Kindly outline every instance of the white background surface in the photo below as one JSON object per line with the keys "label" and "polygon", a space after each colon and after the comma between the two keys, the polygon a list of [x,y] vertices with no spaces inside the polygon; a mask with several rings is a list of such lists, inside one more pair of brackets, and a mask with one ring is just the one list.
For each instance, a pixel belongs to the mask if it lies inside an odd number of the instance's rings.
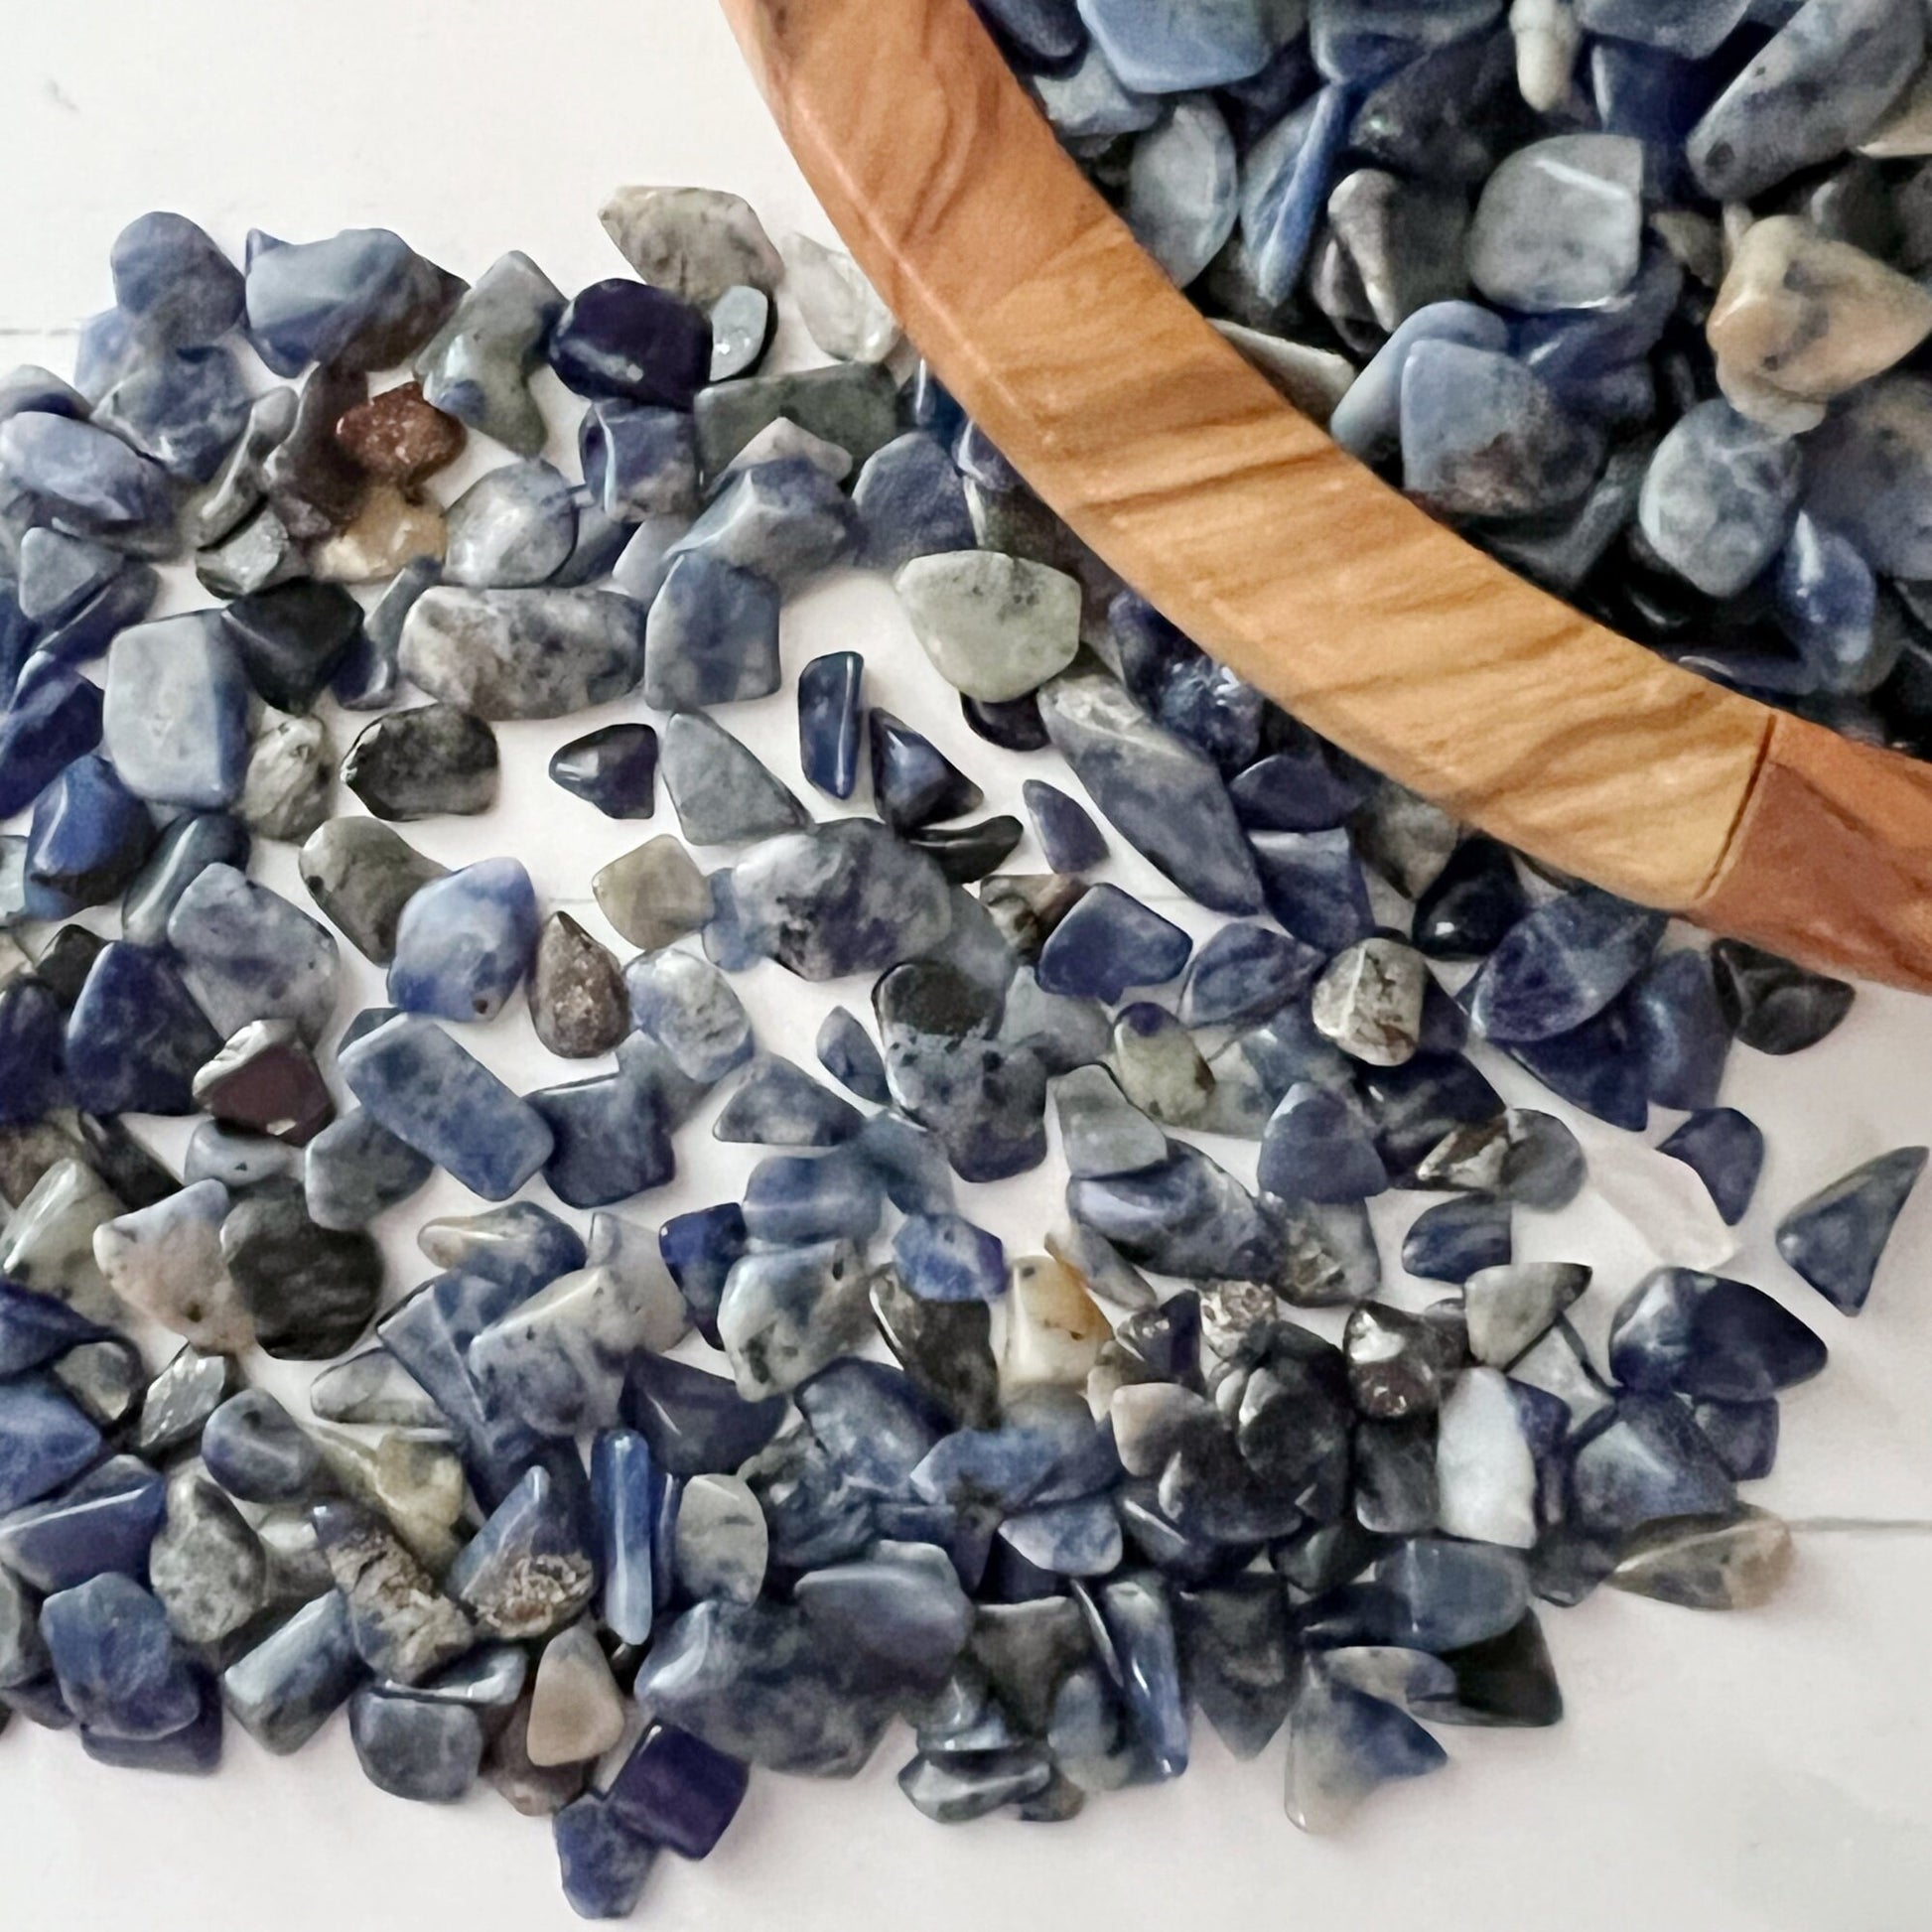
{"label": "white background surface", "polygon": [[[1051,1832],[998,1822],[947,1833],[921,1820],[893,1789],[902,1738],[849,1787],[757,1777],[741,1820],[707,1865],[660,1863],[639,1917],[658,1926],[867,1932],[874,1927],[1341,1925],[1676,1927],[1882,1932],[1925,1925],[1932,1886],[1932,1678],[1925,1643],[1932,1552],[1932,1206],[1913,1202],[1864,1318],[1848,1323],[1780,1267],[1768,1236],[1778,1211],[1858,1160],[1932,1131],[1932,1008],[1871,992],[1826,1048],[1793,1063],[1736,1054],[1724,1096],[1765,1125],[1773,1151],[1735,1267],[1818,1325],[1835,1349],[1829,1374],[1787,1401],[1781,1466],[1758,1498],[1800,1525],[1798,1572],[1775,1607],[1744,1617],[1700,1616],[1608,1592],[1546,1620],[1572,1716],[1550,1733],[1447,1732],[1450,1770],[1381,1796],[1339,1840],[1304,1839],[1281,1817],[1280,1749],[1236,1767],[1202,1728],[1193,1772],[1176,1786],[1113,1797]],[[254,223],[293,240],[379,222],[470,278],[507,247],[526,248],[566,290],[622,268],[594,218],[603,195],[623,179],[725,185],[755,200],[772,230],[826,230],[745,77],[712,0],[333,0],[11,1],[0,63],[0,358],[69,366],[72,324],[109,299],[105,252],[119,225],[150,206],[188,211],[236,251]],[[273,1761],[231,1728],[227,1766],[211,1784],[107,1772],[65,1739],[17,1723],[0,1742],[0,1925],[21,1930],[139,1923],[153,1932],[385,1932],[436,1924],[534,1932],[569,1925],[545,1832],[484,1791],[447,1812],[397,1804],[363,1782],[340,1722],[298,1758]],[[448,863],[512,850],[530,863],[546,904],[581,906],[594,866],[670,823],[617,827],[546,783],[547,751],[602,719],[504,728],[504,802],[488,819],[412,827],[417,843]],[[966,733],[878,583],[847,580],[813,593],[785,614],[787,675],[822,649],[865,649],[872,694],[932,735],[987,786],[989,809],[1017,809],[1020,776],[1047,765],[1006,758]],[[1598,1323],[1649,1261],[1640,1243],[1598,1208],[1520,1219],[1523,1252],[1596,1263]],[[817,1018],[836,996],[863,1009],[865,988],[806,989],[769,967],[748,993],[765,1042],[808,1062]],[[752,1156],[710,1143],[704,1117],[679,1137],[686,1175],[642,1210],[657,1218],[733,1190]],[[1024,1252],[1055,1212],[1056,1173],[973,1198],[970,1209]],[[722,714],[796,784],[790,697]],[[528,1085],[573,1077],[540,1054],[520,1011],[491,1033],[489,1056]],[[448,1183],[395,1217],[396,1292],[428,1272],[406,1245],[416,1218],[463,1204]],[[1379,1211],[1387,1252],[1418,1203],[1401,1196]],[[301,898],[286,848],[257,869]],[[1129,857],[1112,876],[1154,897],[1157,882]],[[1392,1300],[1428,1299],[1395,1276]],[[354,1004],[377,995],[363,968]]]}

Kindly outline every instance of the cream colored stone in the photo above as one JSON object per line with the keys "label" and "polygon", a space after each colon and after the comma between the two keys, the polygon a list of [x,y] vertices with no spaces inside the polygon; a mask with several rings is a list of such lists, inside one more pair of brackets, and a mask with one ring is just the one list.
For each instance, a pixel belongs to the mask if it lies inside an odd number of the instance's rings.
{"label": "cream colored stone", "polygon": [[580,1621],[555,1635],[545,1647],[537,1667],[529,1711],[526,1751],[531,1763],[540,1767],[575,1763],[601,1756],[621,1741],[625,1724],[625,1705],[603,1651],[589,1624]]}
{"label": "cream colored stone", "polygon": [[1047,1255],[1017,1260],[1011,1268],[1007,1334],[1002,1370],[1002,1386],[1008,1390],[1046,1384],[1082,1389],[1112,1331],[1109,1320],[1072,1272]]}
{"label": "cream colored stone", "polygon": [[312,575],[321,581],[353,584],[388,579],[416,558],[442,559],[447,545],[444,514],[433,501],[413,501],[392,483],[372,486],[353,520],[340,532],[316,545],[309,558]]}

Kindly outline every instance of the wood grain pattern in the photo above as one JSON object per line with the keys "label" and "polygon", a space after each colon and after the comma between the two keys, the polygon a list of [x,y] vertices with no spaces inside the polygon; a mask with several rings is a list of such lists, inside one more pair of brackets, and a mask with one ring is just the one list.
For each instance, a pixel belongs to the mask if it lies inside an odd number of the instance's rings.
{"label": "wood grain pattern", "polygon": [[964,0],[723,0],[789,144],[847,244],[955,394],[1038,492],[1108,563],[1205,648],[1344,748],[1483,828],[1567,871],[1813,962],[1932,990],[1932,771],[1792,720],[1681,670],[1512,575],[1381,483],[1284,402],[1179,295],[1073,166]]}

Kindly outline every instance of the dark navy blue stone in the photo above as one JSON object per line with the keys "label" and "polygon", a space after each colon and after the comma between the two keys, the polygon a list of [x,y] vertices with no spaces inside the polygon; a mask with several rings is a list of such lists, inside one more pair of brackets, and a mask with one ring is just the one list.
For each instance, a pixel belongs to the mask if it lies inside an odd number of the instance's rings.
{"label": "dark navy blue stone", "polygon": [[117,897],[141,871],[158,834],[148,807],[126,790],[105,758],[91,753],[70,763],[36,800],[28,837],[27,869],[30,882],[78,907],[99,904]]}
{"label": "dark navy blue stone", "polygon": [[1277,305],[1292,298],[1306,267],[1313,235],[1333,186],[1337,160],[1347,134],[1353,103],[1352,91],[1338,84],[1324,88],[1254,144],[1244,166],[1240,220],[1253,280],[1264,301]]}
{"label": "dark navy blue stone", "polygon": [[125,560],[113,577],[76,612],[36,638],[35,651],[48,662],[75,666],[100,656],[121,630],[145,619],[155,599],[161,581],[152,566],[137,560]]}
{"label": "dark navy blue stone", "polygon": [[1843,1022],[1855,1000],[1855,989],[1846,982],[1808,970],[1743,941],[1725,938],[1715,941],[1710,952],[1720,1003],[1737,1040],[1759,1051],[1780,1056],[1804,1050],[1825,1038]]}
{"label": "dark navy blue stone", "polygon": [[857,651],[833,652],[811,660],[800,673],[796,684],[801,767],[808,782],[834,798],[850,798],[857,782],[861,729],[860,701],[865,661]]}
{"label": "dark navy blue stone", "polygon": [[654,1084],[631,1071],[621,1070],[614,1074],[528,1094],[525,1101],[550,1129],[554,1147],[542,1170],[547,1183],[565,1204],[581,1208],[607,1206],[667,1183],[677,1172],[667,1110]]}
{"label": "dark navy blue stone", "polygon": [[978,700],[961,694],[961,710],[966,723],[977,736],[1008,751],[1028,753],[1045,750],[1051,741],[1039,709],[1037,693],[1029,693],[1017,699],[1005,701]]}
{"label": "dark navy blue stone", "polygon": [[894,572],[919,556],[972,550],[979,546],[960,476],[945,448],[934,436],[916,430],[895,440],[867,459],[854,485],[853,502],[858,514],[860,559],[868,567]]}
{"label": "dark navy blue stone", "polygon": [[608,1788],[608,1802],[619,1818],[645,1839],[691,1860],[708,1857],[738,1812],[749,1784],[747,1767],[674,1725],[653,1725],[644,1732]]}
{"label": "dark navy blue stone", "polygon": [[1086,43],[1087,35],[1072,0],[975,0],[975,7],[1018,62],[1036,70],[1056,70],[1077,58]]}
{"label": "dark navy blue stone", "polygon": [[243,311],[244,281],[240,272],[202,227],[179,213],[155,210],[134,218],[116,236],[109,255],[117,307],[142,339],[161,347],[181,348],[212,344],[239,324]]}
{"label": "dark navy blue stone", "polygon": [[1023,798],[1050,870],[1060,874],[1083,873],[1105,862],[1109,852],[1106,841],[1085,809],[1061,790],[1042,781],[1029,779],[1023,785]]}
{"label": "dark navy blue stone", "polygon": [[1659,1145],[1661,1151],[1689,1165],[1704,1182],[1725,1224],[1735,1226],[1748,1210],[1761,1170],[1764,1150],[1763,1135],[1753,1122],[1735,1109],[1720,1107],[1693,1114]]}
{"label": "dark navy blue stone", "polygon": [[201,1713],[200,1686],[172,1632],[161,1603],[129,1578],[109,1572],[50,1597],[42,1606],[41,1627],[65,1701],[78,1724],[103,1734],[137,1741],[164,1737],[194,1723]]}
{"label": "dark navy blue stone", "polygon": [[621,1399],[624,1421],[644,1437],[659,1467],[678,1477],[712,1473],[734,1473],[772,1439],[784,1418],[788,1404],[781,1395],[747,1403],[730,1378],[659,1355],[643,1354],[632,1360]]}
{"label": "dark navy blue stone", "polygon": [[1633,41],[1603,38],[1591,42],[1587,62],[1588,89],[1603,132],[1633,136],[1646,142],[1646,185],[1663,196],[1679,189],[1683,171],[1682,148],[1685,139],[1713,100],[1721,79],[1710,64],[1697,62]]}
{"label": "dark navy blue stone", "polygon": [[1507,1047],[1508,1054],[1555,1094],[1609,1124],[1631,1131],[1643,1131],[1649,1117],[1647,1065],[1631,1022],[1627,1001],[1620,999],[1570,1033]]}
{"label": "dark navy blue stone", "polygon": [[848,1009],[835,1007],[821,1024],[814,1049],[822,1066],[858,1097],[880,1106],[888,1104],[890,1096],[883,1059],[868,1030]]}
{"label": "dark navy blue stone", "polygon": [[162,1476],[132,1455],[117,1455],[91,1469],[62,1491],[0,1517],[0,1563],[36,1590],[51,1593],[69,1588],[101,1574],[115,1573],[139,1579],[146,1575],[148,1552],[166,1514],[166,1483]]}
{"label": "dark navy blue stone", "polygon": [[876,707],[869,713],[869,740],[875,810],[894,832],[903,833],[974,811],[983,803],[983,791],[927,740],[890,713]]}
{"label": "dark navy blue stone", "polygon": [[122,941],[108,945],[95,962],[69,1019],[65,1046],[67,1076],[75,1104],[87,1113],[185,1115],[197,1111],[191,1090],[194,1076],[223,1044],[189,992],[169,954]]}
{"label": "dark navy blue stone", "polygon": [[359,606],[342,585],[300,581],[259,591],[230,603],[223,612],[223,625],[250,687],[268,704],[283,711],[306,712],[315,704],[363,622]]}
{"label": "dark navy blue stone", "polygon": [[1477,833],[1459,843],[1437,878],[1417,901],[1411,934],[1418,949],[1434,959],[1479,959],[1492,952],[1529,909],[1511,853],[1497,841]]}
{"label": "dark navy blue stone", "polygon": [[[573,1621],[594,1595],[596,1581],[593,1516],[589,1480],[573,1444],[556,1445],[547,1458],[528,1467],[458,1555],[444,1579],[445,1589],[471,1609],[482,1629],[508,1642],[545,1636]],[[531,1587],[536,1578],[545,1580],[542,1588]]]}
{"label": "dark navy blue stone", "polygon": [[1004,814],[970,826],[927,828],[904,835],[906,844],[932,858],[948,882],[961,887],[978,882],[998,870],[1017,848],[1026,831],[1019,818]]}
{"label": "dark navy blue stone", "polygon": [[1297,939],[1259,923],[1237,922],[1222,926],[1195,953],[1180,997],[1179,1017],[1186,1026],[1253,1025],[1265,1021],[1307,990],[1323,966],[1324,954]]}
{"label": "dark navy blue stone", "polygon": [[1658,1105],[1689,1112],[1707,1108],[1716,1102],[1731,1038],[1718,996],[1708,957],[1701,951],[1687,949],[1658,958],[1631,986],[1628,1005],[1636,1042],[1645,1062],[1649,1099]]}
{"label": "dark navy blue stone", "polygon": [[594,1439],[591,1461],[591,1489],[601,1592],[600,1610],[604,1623],[625,1644],[643,1644],[650,1635],[658,1594],[654,1569],[654,1530],[665,1479],[656,1469],[645,1438],[631,1430],[605,1430]]}
{"label": "dark navy blue stone", "polygon": [[209,483],[245,426],[250,402],[237,362],[227,349],[218,345],[162,351],[138,364],[111,387],[95,407],[92,422],[118,436],[176,480],[197,484]]}
{"label": "dark navy blue stone", "polygon": [[1389,1175],[1376,1147],[1373,1129],[1359,1105],[1343,1094],[1309,1082],[1291,1087],[1263,1132],[1257,1178],[1263,1191],[1286,1200],[1329,1203],[1365,1200],[1388,1189]]}
{"label": "dark navy blue stone", "polygon": [[1251,840],[1268,909],[1293,936],[1325,954],[1333,954],[1370,935],[1375,928],[1364,876],[1347,833],[1339,829],[1314,832],[1261,832]]}
{"label": "dark navy blue stone", "polygon": [[713,1126],[714,1138],[725,1142],[771,1146],[825,1148],[853,1140],[864,1124],[864,1115],[789,1060],[764,1053],[757,1057]]}
{"label": "dark navy blue stone", "polygon": [[1235,774],[1227,787],[1238,818],[1252,831],[1313,832],[1341,827],[1366,799],[1368,787],[1356,768],[1344,763],[1311,733],[1304,733],[1289,747],[1269,754]]}
{"label": "dark navy blue stone", "polygon": [[1618,1309],[1608,1336],[1611,1375],[1626,1389],[1745,1402],[1762,1401],[1823,1371],[1827,1347],[1813,1332],[1765,1293],[1747,1284],[1681,1268],[1663,1268],[1645,1278]]}
{"label": "dark navy blue stone", "polygon": [[1795,1207],[1780,1221],[1776,1233],[1777,1250],[1789,1266],[1839,1310],[1853,1315],[1863,1310],[1897,1218],[1927,1165],[1928,1149],[1908,1146],[1874,1158]]}
{"label": "dark navy blue stone", "polygon": [[35,494],[72,533],[149,545],[162,541],[173,527],[174,505],[167,473],[106,430],[60,415],[30,412],[9,417],[0,427],[0,468],[15,483]]}
{"label": "dark navy blue stone", "polygon": [[61,926],[44,946],[32,969],[32,977],[54,995],[64,1012],[70,1012],[88,975],[107,941],[86,927],[74,922]]}
{"label": "dark navy blue stone", "polygon": [[1443,1201],[1425,1210],[1411,1225],[1401,1250],[1404,1270],[1422,1279],[1461,1284],[1479,1270],[1509,1264],[1513,1255],[1510,1203],[1506,1199],[1485,1195],[1468,1195]]}
{"label": "dark navy blue stone", "polygon": [[659,1849],[656,1843],[637,1834],[621,1820],[607,1798],[589,1793],[564,1806],[552,1819],[553,1840],[559,1863],[562,1888],[569,1905],[582,1918],[596,1920],[628,1918],[634,1911]]}
{"label": "dark navy blue stone", "polygon": [[39,626],[21,612],[17,584],[0,578],[0,716],[11,704],[20,673],[35,645]]}
{"label": "dark navy blue stone", "polygon": [[190,1776],[210,1776],[219,1768],[223,1733],[223,1707],[216,1681],[207,1671],[192,1666],[200,1704],[198,1715],[189,1725],[160,1738],[132,1739],[112,1735],[82,1725],[79,1733],[81,1746],[90,1758],[111,1768]]}
{"label": "dark navy blue stone", "polygon": [[877,1230],[883,1212],[883,1190],[872,1168],[849,1149],[818,1156],[773,1156],[759,1162],[748,1180],[743,1202],[748,1230],[755,1241],[790,1246],[845,1239],[863,1242]]}
{"label": "dark navy blue stone", "polygon": [[969,419],[963,419],[953,441],[952,455],[959,472],[988,492],[999,495],[1025,490],[1027,486],[1019,472],[981,427]]}
{"label": "dark navy blue stone", "polygon": [[398,677],[397,657],[401,631],[410,611],[426,591],[442,583],[442,562],[432,557],[412,559],[396,574],[349,640],[331,675],[331,692],[346,711],[386,710],[394,701]]}
{"label": "dark navy blue stone", "polygon": [[1661,1518],[1727,1513],[1736,1501],[1732,1480],[1678,1396],[1640,1393],[1620,1397],[1610,1419],[1578,1448],[1571,1468],[1570,1501],[1572,1524],[1587,1532],[1605,1535],[1624,1533]]}
{"label": "dark navy blue stone", "polygon": [[699,1329],[716,1345],[716,1317],[729,1270],[748,1250],[749,1236],[742,1207],[738,1202],[726,1202],[671,1217],[659,1228],[659,1252]]}
{"label": "dark navy blue stone", "polygon": [[449,1804],[461,1800],[477,1780],[485,1739],[482,1716],[469,1706],[387,1693],[367,1685],[355,1693],[349,1705],[349,1731],[360,1767],[373,1785],[390,1795],[414,1802]]}
{"label": "dark navy blue stone", "polygon": [[650,606],[642,693],[646,703],[664,711],[697,708],[770,695],[779,686],[778,591],[761,577],[701,549],[673,559]]}
{"label": "dark navy blue stone", "polygon": [[549,777],[562,788],[596,806],[606,816],[618,820],[649,819],[654,813],[658,737],[650,725],[630,723],[607,726],[561,747],[549,761]]}
{"label": "dark navy blue stone", "polygon": [[[949,449],[964,421],[964,411],[928,362],[921,358],[899,393],[899,417],[910,426],[928,432]],[[1048,8],[1059,6],[1062,0],[1043,0]],[[1019,0],[1019,5],[1026,6],[1030,0]]]}
{"label": "dark navy blue stone", "polygon": [[102,1337],[107,1331],[78,1314],[65,1303],[0,1281],[0,1381],[5,1381],[51,1362],[76,1345]]}
{"label": "dark navy blue stone", "polygon": [[1780,1432],[1780,1410],[1776,1399],[1743,1402],[1706,1399],[1692,1403],[1692,1417],[1728,1474],[1736,1481],[1755,1480],[1769,1475],[1775,1463]]}
{"label": "dark navy blue stone", "polygon": [[331,1589],[301,1607],[280,1629],[228,1666],[222,1677],[223,1699],[229,1714],[263,1748],[278,1756],[292,1753],[308,1741],[350,1695],[367,1673],[353,1645],[345,1599],[339,1590]]}
{"label": "dark navy blue stone", "polygon": [[1186,1770],[1189,1756],[1186,1706],[1180,1680],[1177,1649],[1165,1584],[1153,1573],[1142,1573],[1099,1586],[1093,1592],[1093,1632],[1102,1663],[1123,1695],[1135,1728],[1159,1778],[1175,1778]]}
{"label": "dark navy blue stone", "polygon": [[1481,967],[1464,1000],[1475,1026],[1489,1040],[1506,1045],[1534,1043],[1572,1033],[1601,1013],[1647,965],[1667,922],[1665,915],[1587,887],[1550,901],[1519,920]]}
{"label": "dark navy blue stone", "polygon": [[312,361],[350,372],[387,368],[405,362],[439,328],[464,291],[464,284],[414,252],[400,236],[382,229],[350,229],[315,243],[289,244],[255,230],[246,254],[245,297],[249,338],[271,370],[290,377]]}
{"label": "dark navy blue stone", "polygon": [[707,315],[671,293],[637,282],[620,278],[598,282],[581,291],[563,312],[551,334],[547,351],[550,364],[567,387],[586,398],[623,400],[689,411],[699,390],[710,381],[711,326]]}
{"label": "dark navy blue stone", "polygon": [[1399,1184],[1454,1127],[1490,1123],[1504,1111],[1501,1097],[1472,1063],[1459,1054],[1418,1053],[1403,1065],[1389,1068],[1360,1067],[1359,1084],[1377,1128],[1378,1147],[1392,1178]]}
{"label": "dark navy blue stone", "polygon": [[1170,670],[1154,698],[1153,711],[1160,723],[1210,760],[1224,776],[1231,777],[1251,766],[1260,754],[1268,703],[1261,693],[1232,671],[1197,651]]}
{"label": "dark navy blue stone", "polygon": [[608,517],[631,523],[646,515],[693,514],[697,506],[697,462],[690,416],[677,410],[606,399],[593,404],[580,421],[578,439],[582,474],[589,496]]}
{"label": "dark navy blue stone", "polygon": [[315,1484],[320,1458],[315,1443],[278,1402],[264,1390],[246,1389],[229,1398],[209,1418],[202,1433],[201,1451],[209,1474],[234,1498],[252,1503],[270,1503],[303,1498]]}
{"label": "dark navy blue stone", "polygon": [[903,1286],[922,1300],[933,1302],[995,1302],[1007,1291],[1007,1266],[1004,1246],[996,1236],[953,1213],[911,1213],[894,1235],[894,1254]]}
{"label": "dark navy blue stone", "polygon": [[1058,924],[1042,947],[1035,971],[1039,986],[1047,992],[1117,1002],[1130,987],[1162,985],[1175,978],[1187,964],[1192,942],[1184,931],[1115,886],[1103,884],[1090,889]]}
{"label": "dark navy blue stone", "polygon": [[0,1124],[15,1125],[39,1121],[68,1102],[63,1050],[68,1016],[55,992],[32,975],[20,974],[0,987]]}
{"label": "dark navy blue stone", "polygon": [[22,811],[71,761],[94,750],[101,738],[102,696],[99,688],[67,667],[49,663],[34,679],[32,688],[18,691],[12,708],[0,713],[0,818],[9,818]]}

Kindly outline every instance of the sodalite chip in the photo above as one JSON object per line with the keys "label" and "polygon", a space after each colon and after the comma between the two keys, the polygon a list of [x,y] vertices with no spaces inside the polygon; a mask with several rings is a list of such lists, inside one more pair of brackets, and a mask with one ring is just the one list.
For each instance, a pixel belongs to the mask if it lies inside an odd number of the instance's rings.
{"label": "sodalite chip", "polygon": [[1478,203],[1469,235],[1469,271],[1476,288],[1497,305],[1532,312],[1591,307],[1618,295],[1637,273],[1642,235],[1643,147],[1637,140],[1619,135],[1580,134],[1551,137],[1510,154],[1489,178]]}
{"label": "sodalite chip", "polygon": [[1846,1314],[1861,1312],[1897,1218],[1924,1170],[1929,1155],[1923,1147],[1907,1147],[1876,1157],[1799,1204],[1780,1221],[1775,1238],[1781,1256],[1800,1275]]}
{"label": "sodalite chip", "polygon": [[412,608],[403,625],[399,654],[401,671],[428,694],[485,720],[559,717],[621,696],[637,683],[644,657],[644,616],[632,601],[604,590],[467,589],[454,586],[428,589]]}
{"label": "sodalite chip", "polygon": [[424,884],[404,904],[397,923],[395,953],[388,973],[388,997],[398,1009],[455,1021],[485,1021],[495,1016],[531,969],[537,945],[538,917],[534,891],[524,867],[514,859],[488,860]]}
{"label": "sodalite chip", "polygon": [[227,805],[240,796],[248,743],[248,689],[237,657],[217,613],[198,613],[139,625],[121,632],[109,650],[102,714],[103,745],[124,785],[155,803],[205,809]]}

